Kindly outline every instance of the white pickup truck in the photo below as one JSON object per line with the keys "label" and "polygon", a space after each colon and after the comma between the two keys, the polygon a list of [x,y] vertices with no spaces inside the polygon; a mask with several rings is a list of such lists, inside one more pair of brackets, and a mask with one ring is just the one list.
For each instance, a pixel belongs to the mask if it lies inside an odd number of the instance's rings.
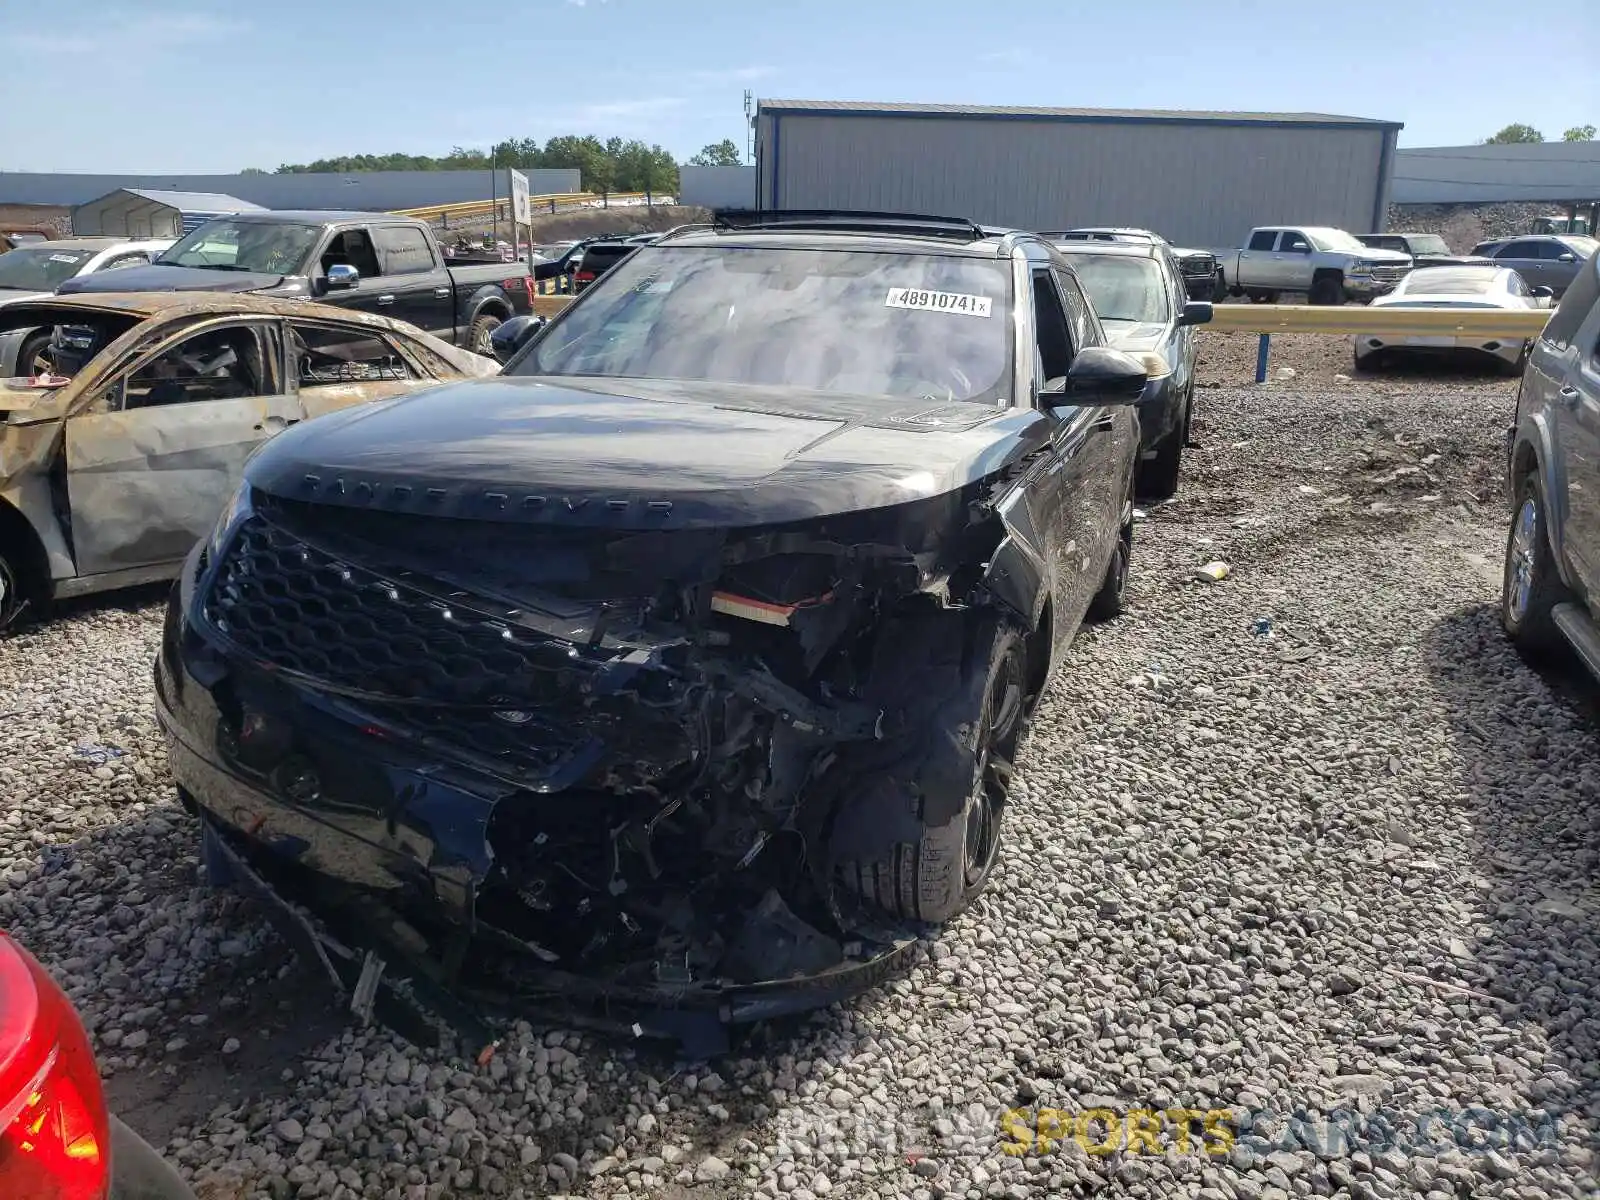
{"label": "white pickup truck", "polygon": [[1246,295],[1256,302],[1275,303],[1282,292],[1307,293],[1311,304],[1340,305],[1351,299],[1369,299],[1390,292],[1414,265],[1408,254],[1368,247],[1346,231],[1331,228],[1271,226],[1254,228],[1244,250],[1217,252],[1216,257],[1228,294]]}

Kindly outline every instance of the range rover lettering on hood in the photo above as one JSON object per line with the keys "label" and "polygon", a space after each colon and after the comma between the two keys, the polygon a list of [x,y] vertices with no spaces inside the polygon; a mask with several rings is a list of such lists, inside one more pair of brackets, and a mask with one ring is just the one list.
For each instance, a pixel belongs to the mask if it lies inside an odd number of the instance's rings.
{"label": "range rover lettering on hood", "polygon": [[[579,513],[593,506],[613,513],[642,512],[664,515],[672,513],[672,501],[618,497],[607,498],[577,495],[513,494],[502,491],[471,492],[456,489],[455,498],[466,505],[497,511],[505,511],[514,507],[527,511]],[[306,474],[302,498],[308,499],[334,496],[374,501],[386,497],[398,505],[406,506],[419,497],[426,503],[440,504],[452,498],[453,489],[438,487],[417,488],[409,484],[388,484],[364,480],[351,480],[341,475],[326,479],[317,474]]]}

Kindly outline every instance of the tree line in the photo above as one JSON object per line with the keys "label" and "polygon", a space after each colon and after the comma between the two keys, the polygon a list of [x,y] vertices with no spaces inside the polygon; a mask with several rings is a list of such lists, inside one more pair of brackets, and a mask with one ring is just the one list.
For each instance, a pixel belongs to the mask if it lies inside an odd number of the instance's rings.
{"label": "tree line", "polygon": [[[513,169],[578,169],[581,179],[581,190],[592,192],[653,192],[673,195],[679,188],[678,165],[673,155],[662,146],[614,137],[604,140],[592,135],[566,135],[552,138],[542,145],[533,138],[507,139],[486,150],[458,147],[441,156],[404,154],[365,154],[318,159],[308,163],[279,165],[276,174],[341,173],[368,171],[425,171]],[[705,147],[689,161],[694,165],[739,165],[741,153],[730,139]],[[266,173],[258,168],[249,168],[245,174]]]}
{"label": "tree line", "polygon": [[[1546,140],[1541,131],[1531,125],[1523,123],[1512,123],[1484,140],[1488,144],[1542,143]],[[1566,129],[1560,139],[1565,142],[1583,142],[1596,140],[1597,127],[1591,123]]]}

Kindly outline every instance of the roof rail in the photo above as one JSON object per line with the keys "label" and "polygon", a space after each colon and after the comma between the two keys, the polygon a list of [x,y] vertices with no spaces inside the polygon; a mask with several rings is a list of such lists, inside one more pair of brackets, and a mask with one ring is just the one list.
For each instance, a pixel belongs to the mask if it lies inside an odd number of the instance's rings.
{"label": "roof rail", "polygon": [[816,209],[791,210],[721,210],[714,217],[714,227],[732,230],[758,229],[833,230],[951,238],[967,242],[981,240],[990,235],[971,220],[929,215],[864,211]]}

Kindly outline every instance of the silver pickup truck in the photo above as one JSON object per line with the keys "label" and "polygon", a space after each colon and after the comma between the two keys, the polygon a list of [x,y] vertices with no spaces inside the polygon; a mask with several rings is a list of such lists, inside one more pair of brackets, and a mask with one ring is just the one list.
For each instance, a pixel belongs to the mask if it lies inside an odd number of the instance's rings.
{"label": "silver pickup truck", "polygon": [[1246,295],[1256,302],[1275,303],[1283,292],[1308,294],[1310,304],[1340,305],[1351,299],[1367,299],[1390,292],[1414,265],[1408,254],[1367,247],[1351,234],[1334,228],[1273,226],[1253,228],[1244,250],[1216,252],[1226,291],[1232,295]]}

